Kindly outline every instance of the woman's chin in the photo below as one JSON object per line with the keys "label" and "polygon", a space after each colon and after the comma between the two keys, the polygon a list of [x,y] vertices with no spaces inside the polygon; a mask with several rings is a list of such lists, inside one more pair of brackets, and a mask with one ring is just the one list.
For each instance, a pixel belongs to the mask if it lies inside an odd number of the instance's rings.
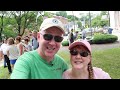
{"label": "woman's chin", "polygon": [[81,65],[76,65],[75,64],[74,69],[79,70],[83,68],[83,66]]}

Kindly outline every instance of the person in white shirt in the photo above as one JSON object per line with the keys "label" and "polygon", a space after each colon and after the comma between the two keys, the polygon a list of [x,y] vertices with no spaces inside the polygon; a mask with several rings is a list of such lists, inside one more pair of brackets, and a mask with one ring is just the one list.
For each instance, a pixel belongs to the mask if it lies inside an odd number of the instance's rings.
{"label": "person in white shirt", "polygon": [[9,73],[11,73],[12,72],[9,59],[7,55],[7,47],[8,49],[7,39],[4,39],[4,42],[1,46],[1,54],[3,54],[4,58],[4,69],[6,66],[6,62],[7,64]]}
{"label": "person in white shirt", "polygon": [[9,45],[7,49],[7,55],[9,58],[12,69],[13,68],[15,63],[19,56],[19,52],[16,45],[14,43],[14,39],[12,37],[8,39],[8,45]]}

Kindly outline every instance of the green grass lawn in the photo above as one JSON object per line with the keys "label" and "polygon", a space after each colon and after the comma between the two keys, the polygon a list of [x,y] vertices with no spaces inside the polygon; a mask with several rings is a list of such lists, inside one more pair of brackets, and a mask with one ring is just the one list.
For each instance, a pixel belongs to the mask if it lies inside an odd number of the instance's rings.
{"label": "green grass lawn", "polygon": [[8,73],[8,68],[6,67],[5,69],[2,65],[2,67],[0,67],[0,79],[8,79],[10,76],[9,71]]}
{"label": "green grass lawn", "polygon": [[[120,57],[119,52],[120,54],[120,48],[113,48],[115,49],[110,49],[102,51],[96,51],[92,52],[92,58],[93,58],[92,60],[93,66],[101,68],[105,71],[109,73],[112,79],[120,79]],[[8,70],[7,68],[1,67],[0,68],[0,79],[8,79],[10,75],[9,76]],[[70,67],[71,67],[69,60],[69,52],[65,51],[63,52],[58,52],[58,54],[62,57],[63,57]]]}
{"label": "green grass lawn", "polygon": [[120,57],[119,52],[120,54],[120,48],[113,48],[115,49],[104,50],[106,51],[93,52],[93,66],[96,66],[102,68],[102,69],[110,74],[111,78],[116,79],[120,79]]}

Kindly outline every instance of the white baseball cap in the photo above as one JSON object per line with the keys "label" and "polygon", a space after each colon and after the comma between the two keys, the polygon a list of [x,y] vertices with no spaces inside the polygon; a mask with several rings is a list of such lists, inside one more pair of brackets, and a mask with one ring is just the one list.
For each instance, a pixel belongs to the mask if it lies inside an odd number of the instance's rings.
{"label": "white baseball cap", "polygon": [[55,18],[48,18],[44,20],[40,27],[40,31],[46,30],[47,29],[51,27],[55,27],[54,26],[60,29],[63,33],[64,34],[65,34],[64,27],[63,28],[63,23],[59,20]]}

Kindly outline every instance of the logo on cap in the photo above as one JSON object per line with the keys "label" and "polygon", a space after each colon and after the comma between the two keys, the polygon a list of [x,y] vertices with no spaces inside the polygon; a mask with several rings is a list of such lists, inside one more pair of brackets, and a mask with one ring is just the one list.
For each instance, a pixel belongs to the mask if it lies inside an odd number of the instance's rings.
{"label": "logo on cap", "polygon": [[53,19],[52,21],[53,23],[58,24],[58,20],[57,19]]}

